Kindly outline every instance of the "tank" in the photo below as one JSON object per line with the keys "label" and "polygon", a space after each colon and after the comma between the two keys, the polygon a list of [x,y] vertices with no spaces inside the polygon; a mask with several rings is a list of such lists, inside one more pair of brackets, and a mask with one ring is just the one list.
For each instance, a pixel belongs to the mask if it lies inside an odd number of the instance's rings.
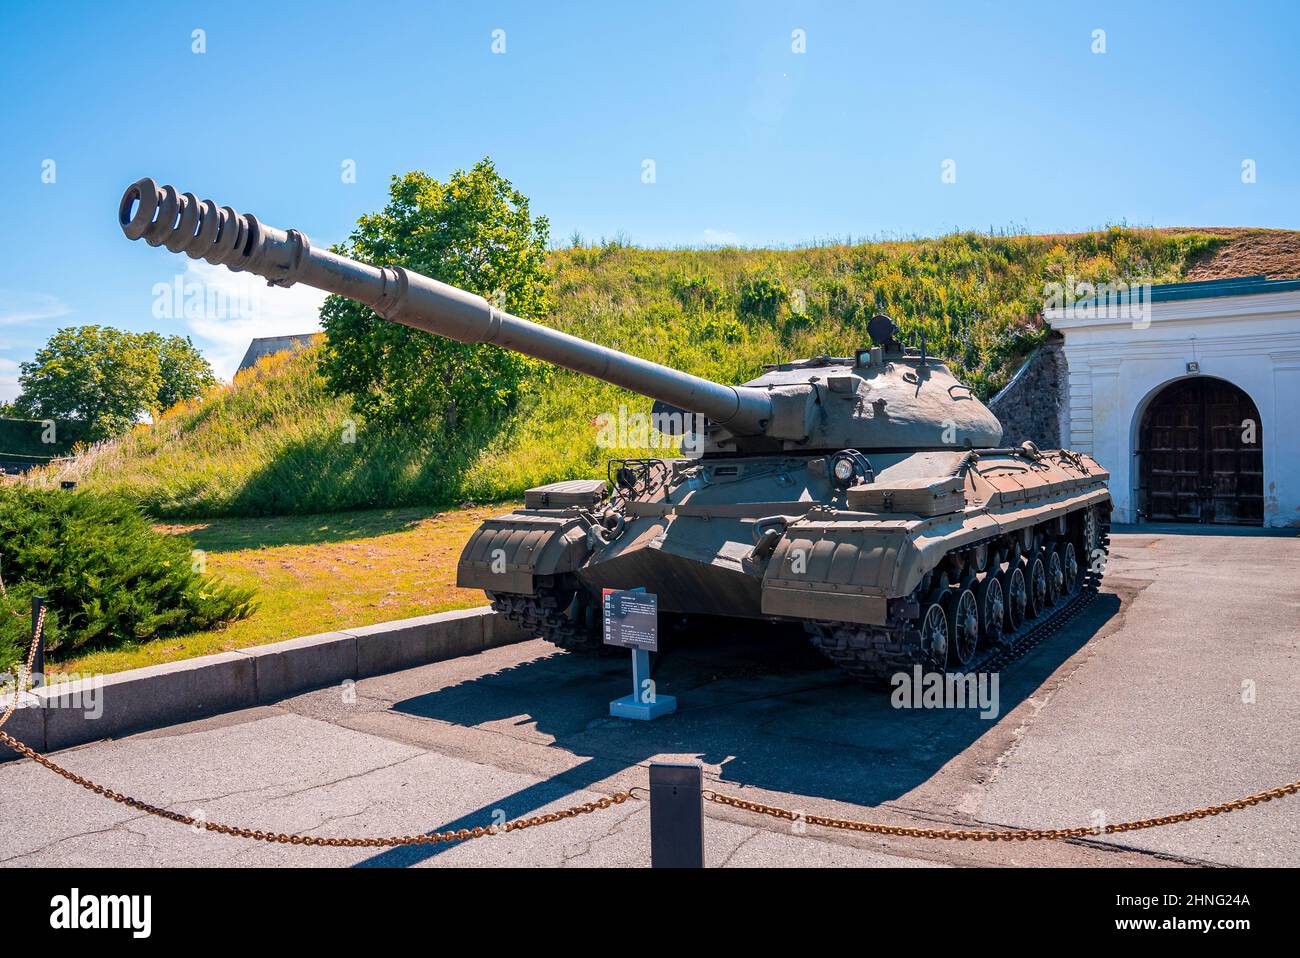
{"label": "tank", "polygon": [[1062,609],[1073,594],[1096,588],[1105,565],[1111,504],[1106,470],[1087,454],[1005,443],[997,417],[937,358],[900,342],[897,326],[884,315],[868,323],[869,343],[846,353],[768,365],[757,379],[738,385],[718,383],[611,349],[506,313],[480,297],[397,266],[378,267],[313,247],[304,233],[267,226],[251,216],[143,178],[125,190],[118,219],[126,236],[286,286],[301,283],[359,301],[385,319],[468,343],[493,343],[654,398],[650,420],[691,454],[610,460],[604,479],[580,478],[529,489],[522,507],[486,521],[470,538],[458,562],[458,585],[483,589],[497,611],[564,649],[599,649],[602,591],[642,587],[656,595],[662,613],[800,623],[814,644],[837,665],[867,682],[886,682],[900,670],[963,671],[1033,622]]}

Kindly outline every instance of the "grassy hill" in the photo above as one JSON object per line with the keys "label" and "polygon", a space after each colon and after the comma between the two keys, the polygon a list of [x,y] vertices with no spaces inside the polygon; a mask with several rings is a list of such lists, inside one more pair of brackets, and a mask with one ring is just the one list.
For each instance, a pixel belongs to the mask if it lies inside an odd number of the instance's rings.
{"label": "grassy hill", "polygon": [[[572,334],[723,382],[738,383],[756,376],[763,363],[824,353],[842,356],[867,343],[866,322],[880,310],[898,320],[905,340],[916,343],[924,330],[931,353],[947,357],[984,398],[1003,386],[1045,332],[1040,317],[1046,281],[1175,281],[1213,261],[1219,250],[1236,242],[1245,231],[1110,230],[1064,236],[992,236],[967,232],[934,239],[778,250],[648,250],[613,242],[556,251],[552,258],[557,311],[547,322]],[[173,408],[156,423],[86,457],[66,476],[95,487],[125,489],[160,517],[204,517],[325,512],[354,508],[482,502],[518,496],[532,484],[603,473],[605,460],[619,451],[597,448],[595,418],[603,412],[648,411],[650,401],[560,369],[531,385],[523,404],[503,426],[459,430],[454,436],[436,425],[413,423],[399,435],[378,434],[351,413],[347,401],[327,395],[315,366],[320,346],[297,355],[272,357],[201,401]]]}

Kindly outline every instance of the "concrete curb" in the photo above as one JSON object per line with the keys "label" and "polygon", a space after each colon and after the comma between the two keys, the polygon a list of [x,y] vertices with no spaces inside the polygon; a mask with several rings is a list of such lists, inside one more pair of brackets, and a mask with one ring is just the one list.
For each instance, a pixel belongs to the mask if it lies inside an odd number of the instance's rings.
{"label": "concrete curb", "polygon": [[[48,751],[276,701],[304,691],[469,654],[531,638],[522,629],[483,606],[304,637],[239,650],[41,687],[24,696],[4,730],[38,751]],[[17,757],[12,750],[0,744],[0,762]]]}

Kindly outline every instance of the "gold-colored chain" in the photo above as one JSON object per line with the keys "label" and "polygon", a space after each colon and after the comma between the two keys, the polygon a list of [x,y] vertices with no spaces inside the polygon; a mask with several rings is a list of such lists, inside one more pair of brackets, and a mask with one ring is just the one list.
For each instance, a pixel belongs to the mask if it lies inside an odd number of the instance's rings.
{"label": "gold-colored chain", "polygon": [[[568,819],[620,804],[635,797],[631,791],[625,791],[567,808],[491,826],[412,835],[373,837],[330,837],[270,832],[238,827],[178,813],[120,793],[68,770],[0,729],[0,742],[22,755],[89,791],[145,813],[181,824],[229,836],[283,844],[325,847],[371,848],[422,845],[462,841],[510,832]],[[46,608],[41,607],[25,667],[16,684],[13,697],[0,720],[0,726],[4,725],[15,710],[31,673],[38,644],[44,629]]]}
{"label": "gold-colored chain", "polygon": [[[0,729],[0,743],[93,793],[151,815],[218,834],[273,843],[325,847],[370,848],[436,844],[470,840],[556,822],[608,808],[634,798],[639,786],[572,807],[491,826],[412,835],[372,837],[331,837],[271,832],[238,827],[178,813],[117,792],[68,770]],[[707,790],[702,793],[706,801],[776,818],[836,829],[911,838],[968,841],[1026,841],[1075,839],[1147,829],[1231,812],[1299,793],[1300,780],[1235,800],[1166,816],[1091,827],[1038,830],[982,830],[926,828],[882,824],[808,814]],[[32,670],[37,647],[45,624],[45,607],[41,608],[24,670],[16,683],[13,698],[0,720],[2,727],[13,713]]]}
{"label": "gold-colored chain", "polygon": [[42,605],[39,610],[36,627],[33,633],[33,640],[31,644],[24,668],[20,672],[16,680],[12,700],[0,718],[0,728],[7,722],[18,705],[21,695],[30,679],[34,665],[35,657],[44,629],[47,607]]}
{"label": "gold-colored chain", "polygon": [[199,829],[229,836],[273,843],[322,847],[379,848],[457,842],[506,833],[572,818],[623,803],[634,797],[630,791],[623,791],[575,806],[526,818],[507,821],[499,825],[411,835],[373,837],[332,837],[272,832],[243,828],[183,814],[159,807],[108,788],[64,768],[5,732],[0,731],[0,742],[74,783],[96,794],[145,813]]}
{"label": "gold-colored chain", "polygon": [[913,838],[966,841],[1032,841],[1076,839],[1146,829],[1213,816],[1242,809],[1300,792],[1300,780],[1235,800],[1166,816],[1117,823],[1094,827],[1079,827],[1060,829],[1032,829],[984,830],[928,828],[889,825],[794,812],[787,809],[706,790],[703,795],[706,801],[790,821],[797,821],[834,829]]}

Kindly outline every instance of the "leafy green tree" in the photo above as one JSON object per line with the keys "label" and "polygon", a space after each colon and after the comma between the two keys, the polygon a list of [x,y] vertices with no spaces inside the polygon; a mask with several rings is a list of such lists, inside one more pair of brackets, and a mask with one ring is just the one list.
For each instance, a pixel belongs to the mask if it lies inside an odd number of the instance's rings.
{"label": "leafy green tree", "polygon": [[[486,297],[501,309],[526,318],[542,316],[551,309],[546,258],[550,224],[545,217],[530,217],[528,199],[499,174],[490,159],[484,158],[468,172],[458,170],[444,183],[418,171],[392,178],[389,203],[378,213],[364,216],[339,252],[381,266],[399,265]],[[460,419],[498,413],[515,403],[524,379],[545,367],[535,361],[492,345],[465,344],[382,320],[368,308],[332,295],[320,313],[329,340],[321,366],[332,392],[351,395],[357,411],[374,420],[390,424],[441,417],[452,426]]]}
{"label": "leafy green tree", "polygon": [[20,364],[20,394],[15,404],[16,413],[34,418],[76,421],[85,424],[85,439],[93,442],[126,432],[145,415],[153,415],[178,401],[199,396],[216,381],[210,366],[185,336],[164,337],[156,333],[134,333],[93,325],[59,329],[31,361]]}
{"label": "leafy green tree", "polygon": [[216,384],[216,378],[209,363],[193,345],[189,338],[175,335],[163,337],[155,333],[141,334],[157,352],[159,357],[161,383],[156,401],[156,409],[164,411],[181,401],[200,397]]}
{"label": "leafy green tree", "polygon": [[159,354],[132,334],[111,328],[92,325],[59,329],[31,361],[20,364],[18,409],[33,418],[79,420],[87,424],[87,438],[94,442],[128,430],[146,412],[154,410],[161,385]]}

